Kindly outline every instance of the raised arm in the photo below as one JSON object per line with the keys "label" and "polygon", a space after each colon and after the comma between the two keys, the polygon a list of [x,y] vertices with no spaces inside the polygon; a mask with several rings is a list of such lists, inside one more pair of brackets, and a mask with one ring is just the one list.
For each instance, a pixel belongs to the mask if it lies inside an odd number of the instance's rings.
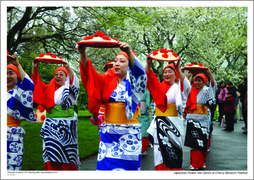
{"label": "raised arm", "polygon": [[185,77],[185,76],[181,69],[180,68],[180,60],[176,62],[178,63],[176,64],[174,63],[176,71],[178,72],[179,76],[181,82],[183,82],[183,81]]}
{"label": "raised arm", "polygon": [[65,64],[62,65],[68,70],[70,78],[70,81],[72,81],[74,74],[74,73],[70,66],[69,65],[68,61],[64,60],[61,61]]}
{"label": "raised arm", "polygon": [[21,80],[22,82],[24,78],[26,73],[25,72],[19,62],[18,58],[14,55],[13,54],[11,59],[10,57],[10,62],[17,67],[18,70],[20,75]]}
{"label": "raised arm", "polygon": [[152,64],[152,59],[149,57],[147,57],[147,62],[146,66],[145,70],[146,68],[146,73],[149,74],[151,70]]}
{"label": "raised arm", "polygon": [[35,61],[37,62],[33,61],[32,64],[32,75],[35,76],[38,70],[39,65],[39,61]]}
{"label": "raised arm", "polygon": [[80,57],[80,61],[84,67],[85,66],[87,65],[87,60],[88,62],[86,53],[85,49],[86,51],[86,46],[81,44],[82,45],[77,45],[77,48],[79,52]]}
{"label": "raised arm", "polygon": [[131,63],[131,67],[134,67],[134,56],[133,52],[132,52],[130,47],[127,43],[123,42],[119,42],[120,47],[119,47],[122,51],[126,52],[129,57],[130,63]]}
{"label": "raised arm", "polygon": [[212,74],[210,71],[209,67],[208,70],[206,72],[212,84],[212,86],[213,88],[215,84],[213,75]]}

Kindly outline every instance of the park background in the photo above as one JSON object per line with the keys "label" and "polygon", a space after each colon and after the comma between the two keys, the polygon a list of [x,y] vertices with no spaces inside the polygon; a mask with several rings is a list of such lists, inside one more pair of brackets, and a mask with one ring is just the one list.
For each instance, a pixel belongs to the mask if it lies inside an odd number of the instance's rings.
{"label": "park background", "polygon": [[[40,54],[50,52],[62,57],[63,59],[68,60],[75,72],[80,78],[79,69],[79,57],[78,52],[75,48],[76,44],[88,35],[92,35],[97,31],[105,32],[106,35],[128,43],[137,55],[144,66],[146,58],[149,53],[156,50],[165,48],[170,49],[181,57],[181,67],[194,62],[201,63],[210,68],[217,82],[222,80],[227,81],[231,81],[237,86],[248,73],[248,59],[250,55],[248,51],[249,20],[248,13],[248,4],[238,2],[219,6],[209,6],[206,4],[184,6],[178,4],[176,7],[174,3],[160,1],[160,5],[154,3],[149,6],[149,2],[144,2],[138,5],[131,1],[126,5],[107,3],[97,3],[90,6],[90,3],[83,2],[81,6],[56,6],[60,3],[53,2],[30,4],[10,4],[0,13],[6,13],[6,24],[1,26],[6,28],[7,42],[7,50],[18,57],[28,75],[31,75],[32,60]],[[98,151],[98,140],[99,136],[97,127],[92,125],[89,120],[90,115],[87,111],[87,93],[80,81],[80,91],[78,103],[79,109],[79,119],[78,128],[80,159],[84,158]],[[23,125],[27,133],[24,142],[24,161],[23,168],[27,170],[39,170],[43,169],[42,158],[42,144],[39,134],[41,125],[35,124],[29,124],[24,122]],[[88,57],[92,62],[99,73],[103,73],[102,66],[113,59],[120,50],[118,49],[103,49],[87,48],[87,53]],[[39,70],[42,80],[47,83],[53,78],[53,73],[57,65],[41,64]],[[154,61],[153,67],[154,71],[162,78],[162,70],[165,63],[158,61]],[[6,48],[1,47],[2,52],[6,52]],[[32,152],[26,152],[27,149],[32,150]],[[34,160],[39,160],[37,165]]]}

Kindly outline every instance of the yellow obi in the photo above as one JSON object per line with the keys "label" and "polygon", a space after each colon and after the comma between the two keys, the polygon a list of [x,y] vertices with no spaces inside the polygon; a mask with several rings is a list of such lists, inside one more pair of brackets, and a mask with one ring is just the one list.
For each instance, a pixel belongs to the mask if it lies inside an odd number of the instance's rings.
{"label": "yellow obi", "polygon": [[18,119],[14,119],[14,117],[12,116],[8,116],[7,114],[7,127],[19,127],[22,121]]}
{"label": "yellow obi", "polygon": [[199,104],[195,105],[197,106],[197,108],[193,110],[189,110],[191,111],[188,113],[193,114],[197,114],[208,115],[207,106]]}
{"label": "yellow obi", "polygon": [[175,103],[168,103],[167,106],[167,108],[165,112],[163,112],[158,108],[156,106],[155,111],[155,115],[158,116],[178,116],[177,108],[176,107]]}
{"label": "yellow obi", "polygon": [[139,123],[138,118],[138,116],[141,116],[139,106],[137,106],[137,108],[133,117],[131,120],[128,120],[125,112],[125,103],[106,103],[105,106],[104,118],[104,122],[110,124],[137,124]]}

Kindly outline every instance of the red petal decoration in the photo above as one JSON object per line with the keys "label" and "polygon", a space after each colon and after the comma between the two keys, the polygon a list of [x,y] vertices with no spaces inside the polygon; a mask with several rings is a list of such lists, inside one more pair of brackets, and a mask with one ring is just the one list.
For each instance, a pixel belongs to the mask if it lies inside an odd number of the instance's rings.
{"label": "red petal decoration", "polygon": [[52,53],[47,52],[46,55],[50,55]]}
{"label": "red petal decoration", "polygon": [[172,50],[168,50],[168,52],[172,52]]}
{"label": "red petal decoration", "polygon": [[57,58],[57,56],[53,54],[50,56],[53,58]]}
{"label": "red petal decoration", "polygon": [[154,56],[158,54],[158,51],[154,51],[153,53],[153,57]]}
{"label": "red petal decoration", "polygon": [[162,53],[166,53],[167,52],[167,48],[163,49],[161,49],[160,52]]}
{"label": "red petal decoration", "polygon": [[59,59],[62,59],[62,57],[59,57]]}
{"label": "red petal decoration", "polygon": [[172,53],[173,56],[176,57],[178,56],[177,53]]}
{"label": "red petal decoration", "polygon": [[41,120],[44,121],[45,119],[45,115],[41,115]]}
{"label": "red petal decoration", "polygon": [[7,54],[9,54],[8,50],[7,49]]}
{"label": "red petal decoration", "polygon": [[41,106],[40,105],[39,112],[43,112],[45,109]]}
{"label": "red petal decoration", "polygon": [[201,67],[203,66],[201,63],[197,64]]}
{"label": "red petal decoration", "polygon": [[98,31],[93,35],[96,36],[101,36],[101,37],[105,35],[105,33],[100,32],[102,31]]}
{"label": "red petal decoration", "polygon": [[42,53],[37,56],[39,57],[43,57],[45,55]]}
{"label": "red petal decoration", "polygon": [[112,39],[108,36],[102,36],[102,39],[106,40],[110,40]]}
{"label": "red petal decoration", "polygon": [[163,54],[162,57],[167,58],[168,58],[168,56],[167,52]]}
{"label": "red petal decoration", "polygon": [[93,39],[93,36],[85,36],[87,37],[83,38],[83,40]]}

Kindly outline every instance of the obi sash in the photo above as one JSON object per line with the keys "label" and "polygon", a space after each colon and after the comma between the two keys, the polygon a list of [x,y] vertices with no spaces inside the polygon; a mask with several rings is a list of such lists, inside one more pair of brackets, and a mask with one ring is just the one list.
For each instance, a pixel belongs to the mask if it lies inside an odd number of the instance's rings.
{"label": "obi sash", "polygon": [[159,108],[155,107],[155,115],[158,116],[178,116],[178,113],[175,103],[168,103],[167,106],[167,108],[165,112],[162,112]]}
{"label": "obi sash", "polygon": [[14,119],[14,117],[12,116],[8,116],[7,114],[7,127],[19,127],[22,121],[18,119]]}
{"label": "obi sash", "polygon": [[104,123],[111,124],[138,124],[139,122],[138,120],[138,116],[141,116],[139,106],[137,106],[137,108],[133,117],[131,120],[128,120],[125,112],[125,103],[106,103],[105,106],[104,119]]}
{"label": "obi sash", "polygon": [[208,113],[207,106],[199,104],[198,103],[196,109],[192,110],[190,110],[189,114],[197,114],[208,115]]}

